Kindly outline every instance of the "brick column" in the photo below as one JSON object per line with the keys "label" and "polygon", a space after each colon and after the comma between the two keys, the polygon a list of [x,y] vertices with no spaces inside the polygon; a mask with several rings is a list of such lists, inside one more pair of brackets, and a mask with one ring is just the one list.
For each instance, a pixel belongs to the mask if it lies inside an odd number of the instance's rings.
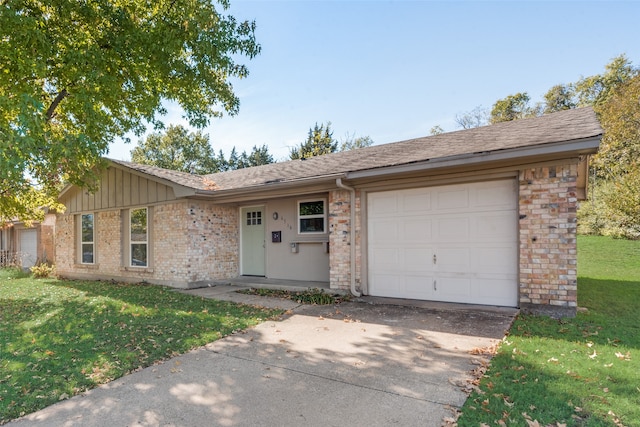
{"label": "brick column", "polygon": [[334,190],[329,192],[329,206],[328,210],[329,216],[329,223],[330,271],[330,288],[349,289],[350,285],[350,261],[351,257],[350,240],[350,234],[351,229],[350,218],[350,192],[346,190]]}
{"label": "brick column", "polygon": [[519,175],[520,253],[520,271],[519,275],[520,307],[525,310],[556,316],[574,316],[577,308],[577,268],[576,219],[577,202],[576,191],[577,163],[556,166],[521,170]]}

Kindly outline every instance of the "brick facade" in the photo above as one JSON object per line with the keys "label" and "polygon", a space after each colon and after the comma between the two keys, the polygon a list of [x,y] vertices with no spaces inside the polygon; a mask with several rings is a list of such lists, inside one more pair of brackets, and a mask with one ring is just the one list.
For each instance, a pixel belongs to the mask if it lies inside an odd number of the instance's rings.
{"label": "brick facade", "polygon": [[[350,214],[351,204],[351,196],[349,191],[345,190],[334,190],[329,193],[329,232],[330,254],[330,287],[333,289],[349,289],[351,281],[351,242],[350,238],[351,226],[351,218]],[[362,253],[361,249],[360,202],[360,192],[357,190],[355,203],[356,247],[356,283],[359,288],[361,280],[361,265]]]}
{"label": "brick facade", "polygon": [[96,264],[81,264],[77,262],[76,219],[76,215],[58,215],[56,239],[57,243],[56,263],[58,273],[63,276],[81,278],[85,277],[156,283],[182,288],[188,287],[196,281],[226,279],[238,276],[238,217],[237,208],[224,207],[201,201],[183,201],[153,206],[149,231],[150,235],[149,268],[129,267],[123,255],[123,215],[126,211],[121,209],[95,212]]}
{"label": "brick facade", "polygon": [[577,164],[564,164],[559,166],[521,170],[519,174],[520,254],[520,272],[519,277],[520,307],[526,310],[557,312],[564,314],[575,314],[577,304],[576,215],[577,205],[576,188]]}
{"label": "brick facade", "polygon": [[330,258],[330,287],[338,289],[349,289],[350,285],[351,252],[350,239],[351,220],[350,217],[350,193],[346,190],[334,190],[329,193],[328,207],[329,217],[329,236]]}

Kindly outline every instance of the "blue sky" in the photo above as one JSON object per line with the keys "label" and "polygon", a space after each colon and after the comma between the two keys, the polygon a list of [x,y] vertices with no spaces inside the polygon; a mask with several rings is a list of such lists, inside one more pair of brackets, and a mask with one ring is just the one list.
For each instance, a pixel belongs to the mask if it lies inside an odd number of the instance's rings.
{"label": "blue sky", "polygon": [[[241,19],[255,20],[262,54],[247,63],[251,74],[245,79],[232,81],[241,103],[239,115],[216,119],[205,129],[216,152],[222,149],[227,157],[233,146],[240,152],[265,144],[277,160],[287,159],[290,148],[305,140],[308,130],[316,123],[331,122],[334,138],[341,140],[349,136],[370,136],[376,145],[429,135],[432,127],[439,124],[446,132],[456,130],[455,116],[479,106],[490,107],[496,100],[526,90],[535,102],[554,84],[574,82],[581,77],[601,73],[611,58],[624,53],[636,66],[640,65],[640,2],[588,1],[373,1],[309,1],[231,0],[230,13]],[[109,157],[128,161],[138,138],[129,145],[116,140],[110,147]],[[170,105],[165,124],[186,124],[176,106]]]}

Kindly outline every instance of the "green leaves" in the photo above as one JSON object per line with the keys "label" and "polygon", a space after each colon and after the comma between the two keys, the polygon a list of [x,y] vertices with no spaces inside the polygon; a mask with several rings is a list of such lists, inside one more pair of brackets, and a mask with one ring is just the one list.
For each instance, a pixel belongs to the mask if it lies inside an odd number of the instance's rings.
{"label": "green leaves", "polygon": [[305,142],[301,143],[299,147],[295,147],[290,150],[290,160],[303,159],[332,153],[338,150],[338,142],[333,139],[333,132],[330,130],[331,122],[327,122],[326,126],[323,124],[319,125],[316,123],[313,129],[309,129],[307,140]]}
{"label": "green leaves", "polygon": [[238,113],[239,103],[228,80],[233,77],[244,78],[249,74],[245,65],[235,63],[238,57],[255,57],[261,50],[254,37],[255,23],[239,22],[232,16],[224,15],[228,2],[213,3],[206,0],[178,3],[169,0],[148,2],[142,0],[79,2],[72,0],[52,0],[44,3],[31,0],[5,0],[0,6],[0,142],[2,150],[0,157],[0,194],[12,194],[11,209],[3,210],[9,203],[0,206],[0,217],[33,212],[30,208],[19,209],[24,189],[32,184],[51,199],[65,181],[80,185],[90,184],[111,141],[129,132],[141,134],[149,123],[158,124],[164,100],[176,101],[184,110],[186,117],[194,127],[204,127],[212,116]]}
{"label": "green leaves", "polygon": [[163,133],[154,133],[149,136],[131,151],[133,162],[201,175],[272,163],[274,162],[273,157],[268,152],[268,147],[264,145],[258,149],[256,145],[248,156],[245,150],[239,155],[232,149],[228,161],[220,150],[218,157],[216,156],[209,142],[208,136],[200,132],[190,133],[183,126],[171,126]]}

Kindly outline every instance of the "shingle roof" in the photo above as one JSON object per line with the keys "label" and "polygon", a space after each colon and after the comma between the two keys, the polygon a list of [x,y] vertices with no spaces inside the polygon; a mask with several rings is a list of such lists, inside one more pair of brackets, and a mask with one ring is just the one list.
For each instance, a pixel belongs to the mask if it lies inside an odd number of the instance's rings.
{"label": "shingle roof", "polygon": [[153,166],[141,164],[120,160],[109,159],[110,162],[117,164],[138,172],[177,184],[186,187],[196,189],[203,189],[203,177],[201,176],[179,171],[171,170]]}
{"label": "shingle roof", "polygon": [[199,176],[121,161],[115,162],[136,170],[198,190],[231,190],[258,186],[269,183],[293,181],[408,164],[424,161],[478,153],[485,153],[524,147],[544,146],[550,144],[599,137],[603,132],[592,108],[588,107],[554,113],[535,118],[523,119],[476,128],[398,142],[379,145],[315,157],[304,160],[296,160],[219,173],[203,176]]}

